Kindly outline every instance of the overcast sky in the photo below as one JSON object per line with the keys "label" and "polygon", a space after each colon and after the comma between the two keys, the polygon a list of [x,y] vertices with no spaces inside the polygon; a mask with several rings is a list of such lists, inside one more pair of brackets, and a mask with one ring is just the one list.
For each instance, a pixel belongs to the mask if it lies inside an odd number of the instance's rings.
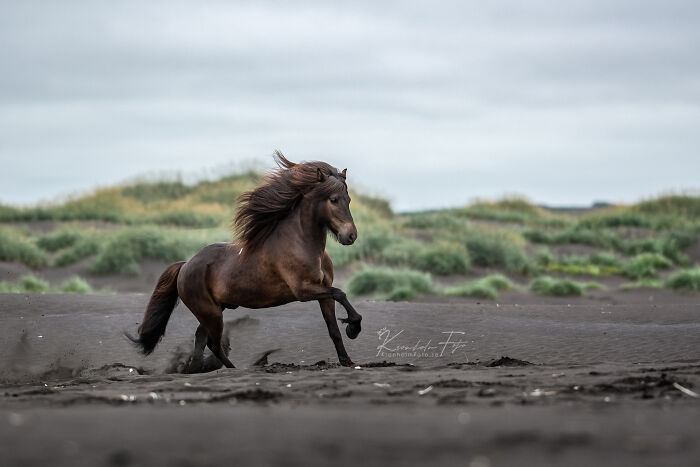
{"label": "overcast sky", "polygon": [[291,159],[321,159],[348,171],[348,183],[388,197],[399,211],[463,204],[474,198],[520,193],[538,202],[556,205],[587,204],[595,200],[632,201],[668,190],[700,188],[700,2],[520,1],[320,2],[34,1],[0,1],[0,202],[25,204],[49,200],[142,175],[182,172],[186,179],[253,163],[270,168],[272,150],[280,149]]}

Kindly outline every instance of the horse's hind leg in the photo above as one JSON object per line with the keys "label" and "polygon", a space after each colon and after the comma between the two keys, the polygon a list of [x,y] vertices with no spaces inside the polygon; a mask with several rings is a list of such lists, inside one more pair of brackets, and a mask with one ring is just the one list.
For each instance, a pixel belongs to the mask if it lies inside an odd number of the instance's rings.
{"label": "horse's hind leg", "polygon": [[200,301],[196,305],[188,306],[200,323],[200,328],[205,329],[207,338],[206,344],[214,355],[217,357],[222,364],[229,368],[236,368],[228,358],[222,347],[223,326],[223,309],[218,305],[208,300],[206,302]]}
{"label": "horse's hind leg", "polygon": [[221,362],[224,365],[228,368],[236,368],[228,358],[222,346],[223,326],[223,315],[221,309],[218,314],[218,319],[213,319],[207,323],[208,340],[207,345],[211,351]]}
{"label": "horse's hind leg", "polygon": [[195,342],[193,351],[187,363],[185,371],[187,373],[196,373],[202,371],[204,350],[207,344],[208,334],[206,328],[200,323],[195,333]]}

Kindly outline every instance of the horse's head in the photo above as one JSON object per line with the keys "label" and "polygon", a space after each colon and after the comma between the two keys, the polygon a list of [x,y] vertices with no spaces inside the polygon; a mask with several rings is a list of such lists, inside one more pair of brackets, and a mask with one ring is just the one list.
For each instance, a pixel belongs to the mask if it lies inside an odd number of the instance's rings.
{"label": "horse's head", "polygon": [[342,245],[352,245],[357,238],[358,234],[349,206],[351,200],[345,183],[346,169],[340,172],[333,168],[329,169],[318,167],[317,172],[317,186],[313,191],[314,197],[317,201],[317,214],[320,220],[334,235]]}

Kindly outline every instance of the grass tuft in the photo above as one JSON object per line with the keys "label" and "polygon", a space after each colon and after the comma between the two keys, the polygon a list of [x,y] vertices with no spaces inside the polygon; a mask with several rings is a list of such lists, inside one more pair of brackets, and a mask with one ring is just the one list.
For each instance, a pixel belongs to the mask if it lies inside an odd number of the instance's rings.
{"label": "grass tuft", "polygon": [[625,265],[622,271],[625,276],[636,280],[645,278],[648,279],[652,279],[658,277],[658,269],[666,269],[671,266],[671,262],[661,254],[655,253],[645,253],[638,255]]}
{"label": "grass tuft", "polygon": [[483,230],[475,230],[466,233],[464,243],[468,251],[472,263],[479,266],[488,267],[502,267],[509,271],[524,273],[529,273],[532,267],[523,247],[522,239],[513,234],[503,232]]}
{"label": "grass tuft", "polygon": [[490,299],[494,300],[498,299],[498,291],[507,290],[513,288],[513,283],[506,276],[499,274],[493,274],[477,280],[469,281],[455,287],[448,288],[444,293],[449,296],[466,297]]}
{"label": "grass tuft", "polygon": [[700,291],[700,267],[695,267],[695,268],[683,270],[677,272],[673,274],[665,281],[664,286],[675,290],[688,291],[694,291],[692,292]]}
{"label": "grass tuft", "polygon": [[[25,293],[42,294],[49,293],[72,294],[91,294],[95,292],[86,281],[77,276],[74,276],[64,281],[57,287],[53,287],[46,281],[32,274],[28,274],[19,278],[16,282],[0,281],[0,293]],[[98,293],[114,293],[113,291],[105,289]]]}
{"label": "grass tuft", "polygon": [[92,287],[83,279],[77,276],[73,276],[60,284],[59,289],[62,293],[73,294],[89,294],[93,293]]}
{"label": "grass tuft", "polygon": [[464,274],[468,272],[470,268],[470,259],[466,249],[461,245],[457,243],[453,243],[439,242],[425,247],[418,252],[411,265],[420,270],[431,272],[438,275],[445,276],[455,274]]}
{"label": "grass tuft", "polygon": [[433,293],[432,281],[429,274],[409,269],[396,269],[381,267],[365,266],[355,273],[348,284],[349,293],[356,296],[360,295],[377,294],[375,298],[382,300],[389,300],[393,301],[414,299],[419,293]]}
{"label": "grass tuft", "polygon": [[535,293],[539,295],[556,296],[582,296],[584,292],[585,288],[584,284],[567,279],[557,279],[547,276],[542,276],[533,280],[530,284],[530,289]]}
{"label": "grass tuft", "polygon": [[653,279],[641,279],[634,282],[627,283],[620,285],[619,289],[623,291],[632,290],[642,288],[652,288],[656,289],[664,287],[660,281]]}
{"label": "grass tuft", "polygon": [[198,237],[191,237],[181,232],[150,227],[136,227],[125,229],[115,235],[102,245],[91,267],[92,272],[98,274],[108,274],[112,273],[128,275],[138,275],[140,271],[139,262],[145,258],[160,260],[170,262],[185,260],[209,243],[206,239]]}
{"label": "grass tuft", "polygon": [[0,228],[0,261],[19,262],[24,264],[32,268],[40,268],[46,266],[48,259],[46,253],[42,250],[33,242],[21,233],[12,229]]}

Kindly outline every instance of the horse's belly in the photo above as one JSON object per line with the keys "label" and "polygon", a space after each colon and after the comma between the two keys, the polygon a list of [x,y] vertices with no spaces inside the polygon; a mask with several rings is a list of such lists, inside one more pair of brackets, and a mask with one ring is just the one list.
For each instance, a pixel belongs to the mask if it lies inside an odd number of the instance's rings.
{"label": "horse's belly", "polygon": [[233,280],[222,290],[217,295],[217,301],[230,305],[254,309],[272,307],[282,305],[296,300],[296,298],[284,281],[272,281],[268,280],[251,280],[239,281]]}

